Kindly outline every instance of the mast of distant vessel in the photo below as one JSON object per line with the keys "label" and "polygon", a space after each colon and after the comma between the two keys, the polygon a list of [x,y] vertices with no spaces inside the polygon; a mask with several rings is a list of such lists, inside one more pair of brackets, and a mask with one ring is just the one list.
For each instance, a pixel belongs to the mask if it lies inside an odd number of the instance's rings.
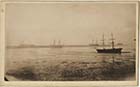
{"label": "mast of distant vessel", "polygon": [[61,45],[61,41],[59,39],[58,44],[59,45]]}
{"label": "mast of distant vessel", "polygon": [[103,38],[102,41],[102,45],[104,50],[104,44],[105,46],[104,39],[104,33],[102,37]]}
{"label": "mast of distant vessel", "polygon": [[54,39],[53,44],[55,47],[55,41]]}
{"label": "mast of distant vessel", "polygon": [[96,38],[96,45],[98,45],[98,42]]}
{"label": "mast of distant vessel", "polygon": [[114,42],[115,38],[114,40],[113,35],[111,32],[111,40],[113,50],[114,48]]}

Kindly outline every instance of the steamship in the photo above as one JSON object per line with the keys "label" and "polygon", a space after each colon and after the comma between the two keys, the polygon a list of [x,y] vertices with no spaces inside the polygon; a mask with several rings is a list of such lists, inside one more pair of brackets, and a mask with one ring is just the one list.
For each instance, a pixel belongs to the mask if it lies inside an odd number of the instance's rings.
{"label": "steamship", "polygon": [[113,34],[111,34],[111,48],[105,48],[104,45],[104,34],[103,36],[103,40],[102,38],[103,46],[102,44],[103,48],[99,49],[96,49],[97,53],[121,53],[123,48],[115,48],[114,43],[115,38],[114,40],[113,35]]}

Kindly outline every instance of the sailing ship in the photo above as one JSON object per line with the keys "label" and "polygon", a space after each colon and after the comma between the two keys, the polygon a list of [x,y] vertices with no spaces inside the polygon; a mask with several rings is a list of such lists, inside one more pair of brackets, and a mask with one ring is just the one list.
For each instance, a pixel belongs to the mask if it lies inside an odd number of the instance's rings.
{"label": "sailing ship", "polygon": [[91,44],[88,45],[91,46],[99,46],[97,39],[95,44],[93,39]]}
{"label": "sailing ship", "polygon": [[103,37],[103,41],[102,39],[103,44],[103,48],[101,49],[96,49],[98,53],[121,53],[122,49],[123,48],[115,48],[114,43],[115,38],[114,40],[113,35],[113,34],[111,34],[112,39],[111,37],[111,43],[112,45],[111,46],[113,47],[109,48],[105,48],[104,45],[105,44],[104,41],[104,34]]}
{"label": "sailing ship", "polygon": [[64,46],[62,45],[60,40],[59,40],[57,45],[55,39],[53,42],[53,45],[50,46],[53,48],[62,48]]}

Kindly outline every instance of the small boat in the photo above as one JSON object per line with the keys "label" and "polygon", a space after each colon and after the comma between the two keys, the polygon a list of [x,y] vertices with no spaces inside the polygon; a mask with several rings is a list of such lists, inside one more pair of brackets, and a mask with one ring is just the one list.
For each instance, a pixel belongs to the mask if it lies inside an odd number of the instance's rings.
{"label": "small boat", "polygon": [[101,49],[97,49],[95,50],[99,53],[121,53],[122,49],[123,48],[115,48],[114,45],[114,40],[116,39],[113,38],[113,34],[110,35],[112,36],[111,40],[112,46],[111,44],[112,48],[104,48],[104,34],[103,37],[103,41],[102,39],[103,43],[103,48]]}

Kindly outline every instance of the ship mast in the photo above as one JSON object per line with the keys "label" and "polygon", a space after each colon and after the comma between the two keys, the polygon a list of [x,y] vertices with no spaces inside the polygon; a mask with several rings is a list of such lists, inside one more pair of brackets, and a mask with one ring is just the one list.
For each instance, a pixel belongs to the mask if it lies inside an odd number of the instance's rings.
{"label": "ship mast", "polygon": [[55,47],[55,41],[54,39],[53,44]]}
{"label": "ship mast", "polygon": [[102,44],[104,50],[104,44],[105,46],[104,39],[104,35],[103,33],[102,40]]}
{"label": "ship mast", "polygon": [[98,44],[97,38],[96,40],[96,44]]}
{"label": "ship mast", "polygon": [[58,44],[59,45],[61,45],[61,41],[59,39]]}
{"label": "ship mast", "polygon": [[112,33],[111,34],[111,38],[112,48],[114,48],[114,40],[115,40]]}

